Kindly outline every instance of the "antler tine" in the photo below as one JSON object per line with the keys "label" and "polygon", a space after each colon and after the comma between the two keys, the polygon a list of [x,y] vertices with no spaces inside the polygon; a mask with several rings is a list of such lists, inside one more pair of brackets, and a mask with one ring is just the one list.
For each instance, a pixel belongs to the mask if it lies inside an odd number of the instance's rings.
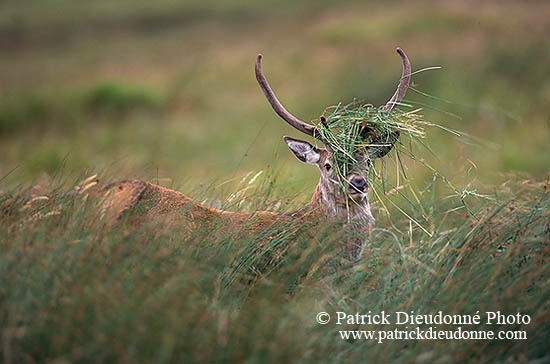
{"label": "antler tine", "polygon": [[256,62],[255,69],[256,78],[262,90],[273,109],[279,116],[289,124],[298,130],[306,134],[316,138],[320,138],[320,133],[317,127],[306,123],[298,119],[291,114],[284,108],[275,95],[262,72],[261,63],[262,55],[258,54]]}
{"label": "antler tine", "polygon": [[403,68],[402,75],[400,82],[397,89],[392,97],[384,107],[384,111],[391,111],[404,97],[410,82],[411,67],[408,58],[404,52],[401,48],[397,48],[396,51],[401,56],[403,64]]}

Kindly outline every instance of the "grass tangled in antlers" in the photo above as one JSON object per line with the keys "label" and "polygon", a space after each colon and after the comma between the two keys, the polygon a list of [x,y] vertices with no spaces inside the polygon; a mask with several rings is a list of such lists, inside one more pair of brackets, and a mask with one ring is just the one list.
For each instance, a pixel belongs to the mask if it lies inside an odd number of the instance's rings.
{"label": "grass tangled in antlers", "polygon": [[346,105],[339,104],[328,108],[324,111],[322,118],[323,122],[319,125],[322,141],[334,152],[334,165],[341,183],[345,185],[344,177],[355,167],[361,168],[363,164],[353,156],[362,155],[368,156],[367,149],[374,153],[380,152],[391,147],[395,143],[394,147],[398,149],[402,148],[403,143],[396,143],[396,131],[405,136],[416,139],[420,139],[425,137],[424,127],[434,125],[425,120],[418,112],[422,109],[405,112],[398,109],[390,112],[384,111],[382,107],[377,108],[370,104],[364,104],[354,101]]}
{"label": "grass tangled in antlers", "polygon": [[[333,167],[336,172],[337,182],[347,191],[347,183],[346,176],[354,170],[362,170],[368,176],[369,184],[374,195],[387,211],[384,200],[388,201],[423,230],[422,224],[414,219],[405,210],[386,198],[386,193],[389,187],[405,199],[412,210],[422,210],[421,205],[416,193],[407,178],[400,155],[404,155],[430,169],[434,174],[442,177],[456,194],[463,194],[454,185],[434,168],[427,164],[424,159],[418,159],[413,152],[413,145],[421,146],[431,151],[426,141],[426,127],[437,127],[459,136],[466,135],[426,120],[420,113],[423,108],[413,108],[409,105],[402,104],[413,110],[407,111],[397,108],[391,111],[386,111],[383,106],[377,108],[371,104],[363,104],[356,100],[346,105],[340,104],[326,108],[318,125],[323,143],[333,151]],[[395,162],[397,166],[397,183],[393,184],[388,180],[385,164],[387,158],[383,158],[379,168],[371,160],[367,163],[357,158],[368,158],[369,154],[383,156],[391,150],[390,156],[395,155]],[[410,194],[400,190],[404,185],[408,187]],[[369,171],[364,170],[369,167]]]}

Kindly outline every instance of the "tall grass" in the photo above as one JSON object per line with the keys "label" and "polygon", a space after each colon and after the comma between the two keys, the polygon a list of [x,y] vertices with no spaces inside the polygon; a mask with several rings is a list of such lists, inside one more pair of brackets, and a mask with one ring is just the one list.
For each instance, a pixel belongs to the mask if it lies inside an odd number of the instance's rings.
{"label": "tall grass", "polygon": [[[2,330],[1,362],[27,362],[56,360],[74,362],[279,362],[283,361],[322,362],[496,362],[548,358],[549,327],[550,211],[548,182],[517,180],[493,187],[494,200],[478,199],[471,201],[472,214],[467,213],[459,199],[431,197],[437,183],[421,192],[426,210],[434,218],[430,237],[397,213],[393,229],[380,209],[377,226],[360,262],[351,266],[343,259],[334,226],[292,229],[288,225],[251,234],[242,229],[229,234],[218,226],[199,226],[190,235],[176,228],[164,229],[158,223],[135,226],[130,219],[107,231],[98,219],[95,202],[54,189],[45,197],[28,200],[29,190],[11,190],[0,195],[0,326]],[[382,342],[340,340],[338,330],[378,329],[382,327],[319,325],[314,320],[318,311],[379,312],[383,310],[428,313],[471,314],[488,311],[529,314],[532,319],[530,325],[478,326],[469,329],[526,330],[529,339],[523,341],[503,340],[399,340]],[[258,205],[266,205],[265,192],[270,188],[264,184],[262,188],[240,196],[248,207],[255,198]]]}

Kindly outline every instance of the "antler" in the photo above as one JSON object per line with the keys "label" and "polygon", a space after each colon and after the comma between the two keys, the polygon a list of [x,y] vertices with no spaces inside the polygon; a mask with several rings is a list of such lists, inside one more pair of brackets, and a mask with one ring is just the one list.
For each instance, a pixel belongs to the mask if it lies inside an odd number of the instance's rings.
{"label": "antler", "polygon": [[[397,48],[396,51],[401,57],[403,65],[402,76],[396,91],[392,97],[384,107],[383,110],[389,112],[403,99],[410,83],[411,69],[410,63],[406,55],[401,48]],[[387,133],[383,136],[378,137],[373,129],[367,126],[366,130],[370,133],[373,140],[383,139],[381,142],[388,145],[368,149],[369,159],[375,159],[385,156],[394,146],[400,136],[400,133],[397,129]]]}
{"label": "antler", "polygon": [[320,138],[320,132],[318,128],[302,121],[298,119],[287,111],[282,105],[277,98],[268,83],[262,71],[261,64],[262,55],[258,54],[256,62],[255,69],[256,78],[262,90],[273,109],[279,116],[289,124],[298,130],[306,134],[316,138]]}
{"label": "antler", "polygon": [[406,55],[401,48],[397,48],[396,51],[401,56],[403,64],[403,68],[402,75],[400,82],[397,89],[392,97],[384,107],[384,111],[392,111],[396,104],[400,102],[404,97],[410,82],[411,68],[410,63]]}

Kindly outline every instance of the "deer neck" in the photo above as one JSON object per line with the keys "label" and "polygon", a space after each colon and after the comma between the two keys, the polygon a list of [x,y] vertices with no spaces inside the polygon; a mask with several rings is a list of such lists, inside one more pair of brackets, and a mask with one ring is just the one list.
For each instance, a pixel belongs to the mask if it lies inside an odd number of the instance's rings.
{"label": "deer neck", "polygon": [[351,201],[347,204],[339,202],[338,196],[333,186],[326,186],[321,179],[317,186],[312,197],[309,207],[316,210],[321,211],[328,216],[334,217],[360,226],[363,225],[370,229],[374,224],[374,218],[372,215],[369,203],[367,197],[359,203],[356,203]]}

